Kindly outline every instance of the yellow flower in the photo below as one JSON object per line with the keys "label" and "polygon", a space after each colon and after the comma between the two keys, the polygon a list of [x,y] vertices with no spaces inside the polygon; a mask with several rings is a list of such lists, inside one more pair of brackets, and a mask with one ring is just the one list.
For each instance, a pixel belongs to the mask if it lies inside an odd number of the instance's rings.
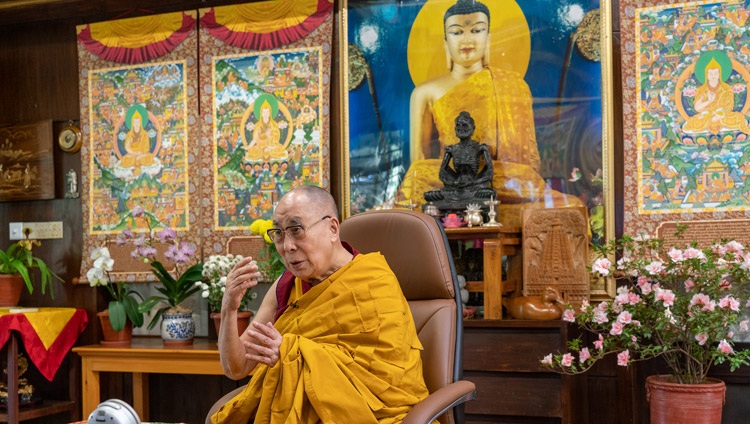
{"label": "yellow flower", "polygon": [[262,235],[267,244],[271,244],[272,243],[271,239],[267,236],[267,230],[273,228],[273,224],[272,220],[268,219],[257,219],[251,224],[250,229],[251,232],[257,235]]}
{"label": "yellow flower", "polygon": [[18,241],[18,244],[24,248],[25,250],[30,251],[32,250],[33,246],[41,246],[41,242],[37,240],[33,239],[25,239]]}

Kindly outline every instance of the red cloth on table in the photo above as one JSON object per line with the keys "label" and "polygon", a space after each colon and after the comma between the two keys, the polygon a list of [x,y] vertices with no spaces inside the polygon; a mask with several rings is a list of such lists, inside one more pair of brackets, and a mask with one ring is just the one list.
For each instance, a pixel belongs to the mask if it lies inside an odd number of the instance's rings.
{"label": "red cloth on table", "polygon": [[[41,373],[47,380],[52,381],[68,351],[72,348],[81,332],[85,329],[88,321],[86,311],[82,309],[77,309],[55,339],[47,349],[34,328],[29,322],[24,312],[0,315],[0,348],[9,340],[11,330],[19,331],[25,349],[30,359]],[[43,311],[44,307],[38,310]]]}

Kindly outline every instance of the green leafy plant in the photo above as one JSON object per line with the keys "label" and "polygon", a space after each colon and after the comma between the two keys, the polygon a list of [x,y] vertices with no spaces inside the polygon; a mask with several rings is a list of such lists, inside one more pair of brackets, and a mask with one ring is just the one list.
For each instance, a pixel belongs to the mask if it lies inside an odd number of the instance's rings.
{"label": "green leafy plant", "polygon": [[[131,253],[132,257],[150,264],[152,272],[158,280],[159,284],[155,289],[162,294],[147,297],[139,306],[139,311],[143,313],[149,312],[158,305],[163,304],[157,311],[148,326],[148,330],[154,328],[159,321],[164,312],[170,309],[185,310],[179,305],[200,290],[200,286],[195,284],[202,279],[203,264],[199,262],[183,269],[195,257],[196,249],[194,245],[176,240],[176,231],[171,228],[164,228],[155,234],[155,229],[150,217],[141,206],[137,206],[130,211],[133,219],[141,219],[146,223],[148,230],[146,234],[136,235],[128,229],[118,235],[117,244],[131,243],[135,248]],[[153,245],[155,236],[163,243],[170,244],[163,256],[174,264],[174,271],[170,273],[160,261],[156,259],[157,251]]]}
{"label": "green leafy plant", "polygon": [[[598,337],[590,348],[580,339],[570,341],[568,353],[549,354],[540,361],[560,373],[573,374],[587,371],[599,360],[610,354],[617,355],[617,365],[627,366],[633,362],[658,357],[665,359],[673,379],[682,384],[703,383],[712,365],[728,362],[732,371],[749,362],[750,350],[735,350],[733,339],[736,331],[747,332],[749,322],[742,317],[747,305],[750,283],[750,253],[737,241],[721,241],[700,250],[695,241],[667,247],[662,239],[643,237],[625,237],[600,248],[601,257],[592,264],[592,271],[601,276],[613,276],[626,284],[619,287],[615,298],[595,305],[584,303],[577,312],[570,307],[563,314],[563,320],[576,323]],[[609,260],[617,252],[622,252],[621,258],[614,264]],[[685,228],[679,226],[678,237]]]}
{"label": "green leafy plant", "polygon": [[263,247],[260,251],[257,259],[259,270],[263,276],[265,282],[273,283],[285,270],[286,266],[281,256],[276,249],[276,247],[267,234],[267,230],[273,227],[272,221],[265,219],[258,219],[253,222],[250,227],[251,232],[257,235],[262,235],[264,239],[265,243]]}
{"label": "green leafy plant", "polygon": [[33,246],[40,246],[41,244],[38,240],[26,239],[10,245],[6,251],[0,250],[0,274],[17,274],[21,276],[30,294],[33,294],[34,288],[32,277],[32,270],[37,268],[40,272],[42,294],[46,294],[47,287],[49,287],[51,296],[54,297],[52,282],[53,278],[63,282],[65,281],[51,270],[42,259],[33,256],[32,250]]}
{"label": "green leafy plant", "polygon": [[[204,262],[203,271],[203,281],[196,283],[201,289],[201,296],[207,300],[210,312],[218,312],[221,310],[222,300],[226,285],[226,278],[231,269],[244,257],[241,255],[225,254],[227,255],[212,255]],[[247,289],[241,301],[240,310],[245,309],[250,301],[258,295]]]}
{"label": "green leafy plant", "polygon": [[92,267],[87,271],[87,279],[91,287],[102,286],[106,287],[112,298],[108,305],[108,312],[110,323],[115,331],[121,331],[125,326],[127,318],[131,321],[134,327],[139,327],[143,325],[144,321],[143,314],[139,309],[139,305],[143,298],[139,293],[133,290],[127,283],[121,282],[112,283],[110,272],[113,268],[114,262],[107,247],[101,247],[94,250],[91,255],[91,258],[94,262]]}

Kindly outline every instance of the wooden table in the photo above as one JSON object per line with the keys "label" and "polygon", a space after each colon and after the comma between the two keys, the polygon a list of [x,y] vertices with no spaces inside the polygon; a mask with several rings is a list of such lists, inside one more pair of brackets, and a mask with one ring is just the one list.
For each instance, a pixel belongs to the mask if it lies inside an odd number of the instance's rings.
{"label": "wooden table", "polygon": [[[484,319],[502,319],[502,295],[521,287],[522,264],[521,233],[520,228],[500,227],[467,227],[445,228],[445,232],[449,240],[474,240],[479,239],[483,241],[483,281],[473,282],[467,280],[467,290],[471,292],[484,292]],[[506,280],[502,279],[502,256],[509,256],[509,263]]]}
{"label": "wooden table", "polygon": [[182,374],[223,375],[216,341],[196,338],[192,346],[176,347],[165,347],[160,338],[134,337],[130,347],[106,347],[99,344],[77,347],[72,350],[81,356],[82,370],[82,405],[83,417],[87,417],[100,403],[100,372],[116,372],[131,373],[133,382],[133,407],[141,419],[147,422],[149,413],[148,404],[148,373]]}

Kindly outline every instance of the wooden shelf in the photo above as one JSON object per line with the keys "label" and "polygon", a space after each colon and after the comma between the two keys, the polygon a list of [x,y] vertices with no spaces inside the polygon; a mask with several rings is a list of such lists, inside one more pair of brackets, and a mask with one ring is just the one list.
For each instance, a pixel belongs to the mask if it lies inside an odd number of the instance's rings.
{"label": "wooden shelf", "polygon": [[[41,404],[27,407],[21,407],[19,410],[19,421],[24,421],[65,412],[72,414],[76,411],[77,406],[75,401],[50,401],[44,400]],[[0,422],[7,423],[9,420],[7,411],[0,412]]]}

